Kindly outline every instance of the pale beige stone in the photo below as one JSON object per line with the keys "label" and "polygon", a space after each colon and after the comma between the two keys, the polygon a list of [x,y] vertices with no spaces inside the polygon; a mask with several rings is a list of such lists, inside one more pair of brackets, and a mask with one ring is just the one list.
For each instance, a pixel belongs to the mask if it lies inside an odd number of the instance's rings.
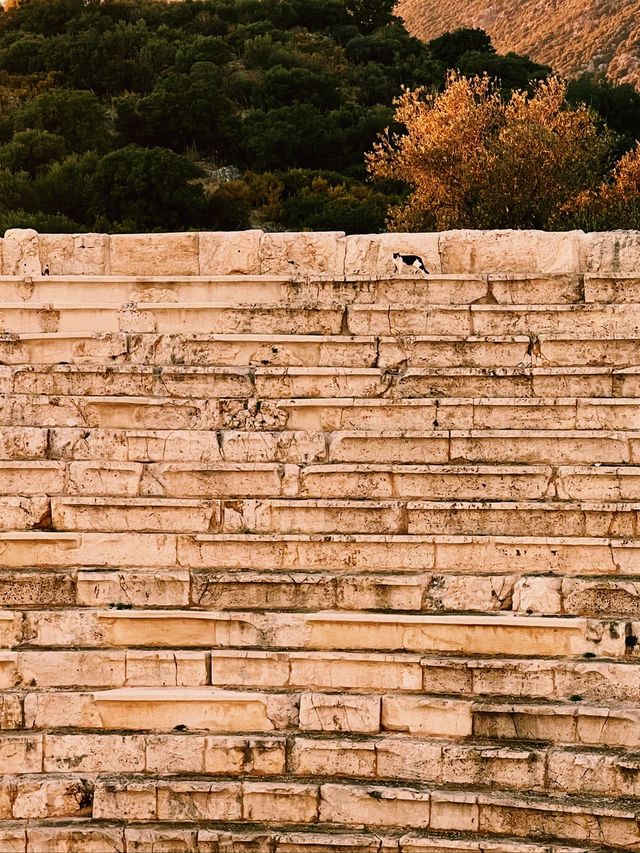
{"label": "pale beige stone", "polygon": [[207,737],[205,741],[204,754],[204,768],[206,773],[219,773],[239,775],[244,774],[254,776],[282,774],[285,770],[286,761],[285,746],[284,740],[273,738],[256,738],[244,739],[225,737]]}
{"label": "pale beige stone", "polygon": [[152,820],[158,818],[158,809],[156,801],[156,785],[153,781],[105,780],[98,779],[95,784],[93,807],[93,817],[97,819],[126,820]]}
{"label": "pale beige stone", "polygon": [[561,587],[563,611],[568,614],[583,615],[617,615],[629,618],[636,618],[638,611],[638,600],[640,596],[640,584],[633,580],[570,578],[565,578],[560,581]]}
{"label": "pale beige stone", "polygon": [[3,735],[0,739],[0,765],[3,773],[8,775],[15,774],[41,773],[43,769],[43,750],[42,735]]}
{"label": "pale beige stone", "polygon": [[194,533],[214,531],[221,528],[221,504],[217,501],[198,501],[194,500],[139,498],[87,498],[57,497],[50,500],[52,522],[55,529],[62,531],[111,532],[122,531],[153,532],[159,530],[170,530],[177,533]]}
{"label": "pale beige stone", "polygon": [[157,784],[157,816],[159,820],[172,821],[207,821],[216,820],[220,821],[239,820],[241,816],[241,787],[239,783],[217,782],[198,782],[164,781]]}
{"label": "pale beige stone", "polygon": [[127,650],[125,654],[126,658],[126,685],[130,687],[160,686],[167,687],[192,687],[203,686],[207,684],[206,669],[206,658],[204,652],[174,651],[170,652],[156,651]]}
{"label": "pale beige stone", "polygon": [[421,570],[434,568],[433,538],[424,537],[359,535],[355,536],[295,534],[286,536],[223,534],[201,535],[189,538],[182,537],[179,542],[179,562],[181,566],[202,569],[214,565],[221,569],[244,569],[249,564],[256,570],[271,570],[275,564],[282,570],[296,570],[302,565],[311,570],[318,569],[339,572],[353,572],[377,570]]}
{"label": "pale beige stone", "polygon": [[307,689],[397,691],[419,691],[422,687],[422,669],[419,655],[363,654],[336,652],[331,653],[313,652],[259,652],[226,650],[212,652],[212,683],[222,685],[231,682],[248,686],[287,686]]}
{"label": "pale beige stone", "polygon": [[0,651],[0,689],[4,689],[12,687],[17,679],[17,653],[9,651]]}
{"label": "pale beige stone", "polygon": [[12,807],[13,818],[24,819],[67,817],[74,818],[92,815],[92,786],[86,780],[76,777],[70,779],[41,777],[23,778],[18,777],[15,786],[15,796]]}
{"label": "pale beige stone", "polygon": [[488,276],[492,296],[498,303],[519,305],[534,304],[575,304],[583,301],[583,292],[580,276],[571,274],[547,274],[545,270],[541,270],[538,274],[526,273],[515,274],[511,272],[507,272]]}
{"label": "pale beige stone", "polygon": [[612,272],[599,274],[595,273],[585,275],[584,289],[585,289],[585,302],[616,303],[638,303],[638,288],[640,281],[637,271],[630,273],[616,273]]}
{"label": "pale beige stone", "polygon": [[45,532],[41,533],[25,532],[0,534],[0,553],[7,567],[71,567],[80,564],[98,567],[108,567],[129,566],[133,563],[141,567],[175,566],[176,541],[174,536],[162,534],[100,534],[86,533],[82,534]]}
{"label": "pale beige stone", "polygon": [[60,462],[34,461],[19,462],[13,461],[9,462],[0,462],[0,494],[19,494],[23,495],[32,494],[39,495],[60,493],[64,486],[65,465]]}
{"label": "pale beige stone", "polygon": [[6,695],[0,695],[0,729],[8,731],[16,730],[24,727],[23,712],[19,695],[4,694]]}
{"label": "pale beige stone", "polygon": [[336,277],[344,277],[346,244],[344,232],[291,233],[265,233],[262,237],[260,247],[260,270],[262,274],[299,276],[324,274]]}
{"label": "pale beige stone", "polygon": [[632,756],[607,756],[595,753],[579,753],[565,752],[555,749],[550,751],[548,761],[548,783],[550,787],[572,795],[592,795],[618,797],[622,790],[626,797],[638,798],[640,789],[640,762]]}
{"label": "pale beige stone", "polygon": [[441,743],[424,740],[409,740],[405,738],[387,737],[376,742],[375,746],[377,759],[376,766],[376,775],[382,779],[414,780],[423,783],[437,783],[441,781],[443,776],[443,747]]}
{"label": "pale beige stone", "polygon": [[[346,276],[364,276],[383,279],[396,275],[410,276],[411,271],[397,272],[393,257],[394,253],[419,256],[431,275],[442,273],[439,245],[439,237],[438,233],[418,234],[388,233],[389,234],[355,235],[346,237],[346,249],[345,272]],[[420,272],[420,278],[424,277]]]}
{"label": "pale beige stone", "polygon": [[25,853],[27,841],[25,828],[16,828],[14,829],[0,829],[0,848],[7,853]]}
{"label": "pale beige stone", "polygon": [[186,234],[167,234],[111,235],[109,249],[110,257],[110,275],[118,274],[134,276],[165,275],[197,275],[199,271],[199,235],[195,233]]}
{"label": "pale beige stone", "polygon": [[437,830],[449,830],[473,832],[479,829],[479,809],[477,795],[470,793],[449,791],[445,792],[434,791],[431,795],[431,805],[430,828]]}
{"label": "pale beige stone", "polygon": [[44,459],[47,451],[47,429],[24,428],[0,428],[0,460],[27,460]]}
{"label": "pale beige stone", "polygon": [[640,232],[634,231],[617,231],[613,232],[594,232],[583,235],[581,239],[581,249],[582,261],[585,271],[591,273],[636,273],[640,267]]}
{"label": "pale beige stone", "polygon": [[563,612],[562,597],[561,592],[562,582],[561,578],[548,578],[526,577],[515,582],[513,597],[513,612],[541,614],[558,614]]}
{"label": "pale beige stone", "polygon": [[[18,622],[21,618],[21,614],[17,612],[5,611],[0,611],[0,641],[1,647],[10,648],[18,642],[19,632]],[[1,542],[0,544],[0,554],[2,553]]]}
{"label": "pale beige stone", "polygon": [[268,782],[245,782],[242,786],[242,813],[243,819],[253,821],[301,823],[315,822],[318,818],[318,788],[312,785],[280,784]]}
{"label": "pale beige stone", "polygon": [[293,743],[290,755],[291,770],[296,774],[306,776],[320,775],[325,776],[349,776],[357,778],[376,776],[376,746],[372,743],[357,742],[346,740],[321,740],[297,738]]}
{"label": "pale beige stone", "polygon": [[370,788],[342,785],[325,784],[320,787],[320,822],[329,822],[349,824],[365,824],[373,826],[393,826],[407,828],[425,828],[429,826],[430,816],[430,793],[398,788],[374,787]]}
{"label": "pale beige stone", "polygon": [[53,276],[94,276],[105,275],[108,269],[109,247],[109,236],[102,234],[39,234],[39,255],[42,274]]}
{"label": "pale beige stone", "polygon": [[399,853],[398,840],[388,837],[384,837],[379,834],[337,833],[333,832],[327,833],[306,831],[297,833],[278,833],[278,853],[300,853],[305,850],[311,853],[357,853]]}
{"label": "pale beige stone", "polygon": [[378,697],[370,696],[341,695],[314,693],[304,693],[300,699],[300,729],[310,731],[320,731],[364,733],[377,733],[380,728],[380,701]]}
{"label": "pale beige stone", "polygon": [[137,572],[133,571],[113,572],[87,572],[78,572],[77,585],[77,604],[92,607],[107,607],[115,604],[158,607],[186,607],[189,603],[190,576],[188,572],[180,571],[154,572]]}
{"label": "pale beige stone", "polygon": [[[305,618],[308,634],[300,644],[315,649],[347,648],[372,650],[401,648],[409,651],[422,652],[445,651],[462,653],[527,655],[533,647],[540,656],[577,655],[597,649],[600,655],[621,657],[625,654],[624,626],[553,617],[542,618],[510,616],[427,616],[372,614],[334,613],[310,614]],[[282,630],[277,633],[285,643],[286,632]]]}
{"label": "pale beige stone", "polygon": [[76,651],[55,651],[33,652],[29,651],[18,653],[17,665],[22,683],[34,686],[53,687],[72,687],[79,684],[85,687],[110,687],[123,685],[125,680],[125,658],[123,652],[97,651],[86,652]]}
{"label": "pale beige stone", "polygon": [[263,235],[260,230],[237,232],[200,232],[199,237],[199,275],[243,275],[260,273],[260,246]]}
{"label": "pale beige stone", "polygon": [[469,737],[472,732],[472,702],[432,697],[382,696],[382,729],[389,731],[407,732],[411,734],[421,734],[437,737]]}
{"label": "pale beige stone", "polygon": [[526,273],[541,272],[546,274],[555,273],[580,272],[582,232],[553,233],[538,231],[506,231],[456,231],[442,232],[439,236],[439,246],[443,273]]}
{"label": "pale beige stone", "polygon": [[503,747],[499,745],[471,746],[460,744],[445,744],[442,748],[442,782],[448,785],[490,785],[496,788],[505,788],[531,792],[544,790],[546,785],[547,751],[517,747]]}
{"label": "pale beige stone", "polygon": [[48,734],[44,736],[44,772],[107,773],[141,773],[145,768],[145,750],[148,746],[143,736],[114,734],[104,735],[94,733],[89,735],[85,734]]}
{"label": "pale beige stone", "polygon": [[143,740],[145,751],[145,766],[146,772],[164,775],[187,773],[195,774],[204,772],[205,737],[200,735],[176,733],[167,735],[146,735]]}
{"label": "pale beige stone", "polygon": [[126,827],[125,832],[125,840],[127,853],[191,853],[198,848],[197,830],[181,830],[173,828],[134,828]]}
{"label": "pale beige stone", "polygon": [[11,229],[6,231],[2,243],[2,269],[3,275],[7,275],[33,277],[41,275],[41,267],[39,255],[38,233],[32,229]]}
{"label": "pale beige stone", "polygon": [[126,689],[92,694],[104,728],[127,729],[161,729],[184,725],[188,729],[202,729],[212,731],[273,731],[280,722],[279,715],[281,708],[286,708],[286,703],[279,702],[279,697],[275,696],[271,699],[267,695],[202,689],[160,690],[124,688]]}
{"label": "pale beige stone", "polygon": [[278,463],[259,463],[219,463],[215,465],[179,464],[151,464],[146,467],[140,488],[142,494],[188,497],[205,497],[213,495],[224,497],[265,497],[278,496],[282,490],[282,466]]}
{"label": "pale beige stone", "polygon": [[365,464],[348,464],[310,465],[301,469],[300,484],[301,497],[339,498],[347,494],[357,498],[418,498],[427,494],[434,500],[471,500],[482,498],[497,500],[522,499],[541,499],[548,493],[552,470],[543,466],[414,465],[391,465],[379,463]]}
{"label": "pale beige stone", "polygon": [[125,850],[123,828],[64,826],[50,826],[48,827],[28,827],[27,832],[27,853],[41,853],[45,850],[49,853],[68,853],[72,850],[76,853],[103,853],[107,850],[119,853]]}

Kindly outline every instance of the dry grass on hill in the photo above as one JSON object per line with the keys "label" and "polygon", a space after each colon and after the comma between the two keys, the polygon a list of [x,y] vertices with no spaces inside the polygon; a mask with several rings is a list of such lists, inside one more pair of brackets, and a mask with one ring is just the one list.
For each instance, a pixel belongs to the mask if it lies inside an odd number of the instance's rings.
{"label": "dry grass on hill", "polygon": [[584,71],[603,71],[616,80],[633,83],[640,88],[640,0],[492,0],[450,0],[446,3],[436,0],[398,0],[398,12],[405,20],[410,31],[427,41],[459,26],[478,26],[489,32],[499,52],[513,51],[528,54],[537,61],[546,63],[562,74],[569,75]]}

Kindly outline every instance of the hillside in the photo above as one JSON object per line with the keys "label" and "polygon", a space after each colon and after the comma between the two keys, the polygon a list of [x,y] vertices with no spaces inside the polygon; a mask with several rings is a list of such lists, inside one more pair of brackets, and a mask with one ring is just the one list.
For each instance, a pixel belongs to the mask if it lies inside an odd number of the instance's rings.
{"label": "hillside", "polygon": [[478,26],[489,32],[498,50],[529,54],[535,59],[550,65],[560,73],[569,75],[584,71],[606,71],[610,78],[640,86],[640,0],[492,0],[451,0],[446,4],[433,0],[399,0],[398,11],[404,18],[410,31],[427,41],[459,26]]}

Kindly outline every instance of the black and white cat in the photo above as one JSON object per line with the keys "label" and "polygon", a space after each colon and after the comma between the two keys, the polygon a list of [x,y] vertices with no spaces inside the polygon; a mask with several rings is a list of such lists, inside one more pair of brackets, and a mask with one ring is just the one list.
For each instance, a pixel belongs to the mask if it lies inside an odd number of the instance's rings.
{"label": "black and white cat", "polygon": [[394,264],[396,273],[400,273],[405,272],[407,268],[418,270],[428,276],[430,274],[425,265],[421,257],[414,255],[406,255],[399,253],[393,253]]}

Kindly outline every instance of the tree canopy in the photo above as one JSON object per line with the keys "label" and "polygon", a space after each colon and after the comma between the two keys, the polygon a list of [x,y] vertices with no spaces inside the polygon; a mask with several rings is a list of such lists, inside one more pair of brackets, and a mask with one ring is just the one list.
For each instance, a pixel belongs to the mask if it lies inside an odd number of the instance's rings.
{"label": "tree canopy", "polygon": [[[12,0],[0,14],[0,223],[41,223],[57,229],[135,229],[234,228],[383,230],[388,208],[401,205],[411,191],[411,183],[393,178],[371,184],[363,158],[385,128],[399,132],[393,104],[405,88],[442,93],[450,67],[465,75],[497,78],[505,98],[518,89],[532,91],[551,71],[520,55],[499,56],[482,30],[458,30],[426,44],[411,36],[394,13],[394,0],[192,0],[175,4],[152,0]],[[571,85],[568,99],[587,102],[616,133],[615,156],[631,149],[637,136],[640,95],[628,87],[615,87],[588,77]]]}

